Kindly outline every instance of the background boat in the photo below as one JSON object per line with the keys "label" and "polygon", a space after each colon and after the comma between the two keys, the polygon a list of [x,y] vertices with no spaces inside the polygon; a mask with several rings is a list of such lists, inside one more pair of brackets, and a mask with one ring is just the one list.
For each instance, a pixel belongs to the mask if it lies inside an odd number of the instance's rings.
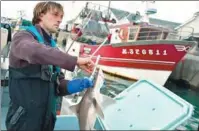
{"label": "background boat", "polygon": [[[91,56],[95,62],[95,60],[97,55],[101,55],[101,58],[99,62],[100,66],[104,71],[134,79],[149,79],[154,81],[162,85],[164,85],[171,73],[175,68],[178,63],[186,54],[189,50],[196,46],[196,42],[183,40],[183,38],[177,35],[177,33],[172,30],[168,28],[156,25],[153,25],[145,21],[136,22],[137,20],[133,23],[115,23],[104,21],[102,16],[99,10],[89,9],[89,5],[87,5],[84,10],[88,16],[84,16],[84,18],[82,18],[82,22],[76,23],[74,28],[79,30],[77,31],[72,31],[70,36],[67,41],[66,49],[71,55],[80,56]],[[144,17],[148,17],[147,13]],[[107,37],[108,41],[105,41]],[[82,35],[78,34],[81,33]]]}

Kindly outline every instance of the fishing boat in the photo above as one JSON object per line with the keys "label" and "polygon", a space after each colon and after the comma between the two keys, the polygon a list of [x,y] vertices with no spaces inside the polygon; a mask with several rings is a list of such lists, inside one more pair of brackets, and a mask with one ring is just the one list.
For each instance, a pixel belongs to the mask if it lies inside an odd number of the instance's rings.
{"label": "fishing boat", "polygon": [[[175,68],[179,61],[181,61],[186,54],[196,45],[196,42],[190,41],[185,40],[174,31],[169,28],[157,25],[150,24],[146,19],[148,19],[148,15],[146,12],[145,16],[144,21],[129,23],[120,22],[115,24],[112,19],[109,23],[103,21],[103,17],[97,17],[100,12],[93,9],[88,9],[88,6],[86,6],[87,10],[88,14],[82,21],[82,25],[79,24],[77,29],[81,29],[82,32],[71,30],[71,37],[69,37],[66,45],[66,49],[70,54],[83,57],[90,56],[95,62],[97,54],[101,56],[99,64],[103,71],[133,79],[137,80],[142,79],[149,79],[162,85],[164,85],[170,75]],[[94,15],[92,17],[92,11]]]}

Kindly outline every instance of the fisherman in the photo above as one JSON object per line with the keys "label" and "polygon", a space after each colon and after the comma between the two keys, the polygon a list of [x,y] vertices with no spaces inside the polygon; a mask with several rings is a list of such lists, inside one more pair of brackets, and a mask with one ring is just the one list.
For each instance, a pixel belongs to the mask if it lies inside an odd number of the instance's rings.
{"label": "fisherman", "polygon": [[56,119],[56,100],[57,96],[62,96],[71,94],[83,91],[83,89],[88,88],[93,86],[93,81],[87,78],[68,80],[64,80],[64,74],[60,72],[60,68],[62,68],[73,72],[76,65],[81,69],[90,72],[93,70],[94,64],[90,58],[80,58],[62,52],[57,49],[53,40],[51,36],[52,33],[56,33],[61,22],[64,14],[63,7],[59,3],[53,2],[47,2],[41,2],[36,5],[34,9],[32,22],[33,26],[31,26],[22,31],[17,32],[13,37],[10,53],[9,62],[10,62],[9,69],[9,94],[11,99],[8,111],[6,118],[6,126],[8,131],[17,131],[21,130],[26,131],[53,131]]}

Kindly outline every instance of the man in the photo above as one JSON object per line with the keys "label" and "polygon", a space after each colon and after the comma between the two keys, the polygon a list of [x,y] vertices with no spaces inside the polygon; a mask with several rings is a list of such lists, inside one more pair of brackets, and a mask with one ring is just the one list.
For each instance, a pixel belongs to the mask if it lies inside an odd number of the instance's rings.
{"label": "man", "polygon": [[79,92],[83,91],[83,89],[91,87],[93,85],[92,81],[87,78],[80,79],[76,79],[69,81],[65,80],[63,73],[60,72],[60,67],[66,69],[73,72],[76,65],[80,68],[86,71],[91,72],[94,65],[90,58],[78,58],[62,52],[57,49],[53,47],[53,41],[51,37],[51,33],[57,32],[60,23],[61,23],[63,15],[63,8],[60,4],[53,2],[41,2],[36,5],[33,13],[32,28],[27,28],[27,30],[18,32],[14,35],[10,52],[9,63],[9,91],[11,100],[6,119],[6,124],[7,130],[17,131],[21,130],[26,131],[52,131],[54,127],[56,119],[56,96],[62,96]]}
{"label": "man", "polygon": [[110,38],[111,38],[110,41],[113,45],[114,44],[121,42],[119,35],[120,35],[119,32],[119,30],[117,29],[112,33],[110,34],[112,34]]}

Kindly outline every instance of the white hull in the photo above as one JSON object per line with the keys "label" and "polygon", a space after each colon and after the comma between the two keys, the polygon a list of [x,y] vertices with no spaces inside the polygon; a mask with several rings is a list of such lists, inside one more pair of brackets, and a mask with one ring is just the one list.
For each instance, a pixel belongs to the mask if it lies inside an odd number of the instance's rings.
{"label": "white hull", "polygon": [[1,52],[2,50],[7,43],[8,34],[8,30],[4,28],[1,28]]}
{"label": "white hull", "polygon": [[9,66],[9,58],[5,58],[1,57],[1,69],[8,70]]}
{"label": "white hull", "polygon": [[[68,53],[69,54],[73,56],[77,56],[78,58],[80,49],[80,44],[78,42],[74,42]],[[64,72],[65,72],[65,78],[69,80],[71,80],[75,75],[76,77],[76,73],[77,71],[72,72],[64,69],[61,70]],[[72,38],[71,40],[69,35],[67,42],[65,49],[64,48],[65,52],[66,52],[71,44],[72,44]]]}
{"label": "white hull", "polygon": [[146,80],[154,81],[154,82],[159,84],[163,86],[165,84],[171,73],[171,71],[152,70],[144,69],[129,68],[125,68],[117,67],[107,66],[99,65],[102,69],[102,70],[110,73],[113,74],[120,76],[126,77],[128,78],[137,80],[142,79],[148,79]]}

